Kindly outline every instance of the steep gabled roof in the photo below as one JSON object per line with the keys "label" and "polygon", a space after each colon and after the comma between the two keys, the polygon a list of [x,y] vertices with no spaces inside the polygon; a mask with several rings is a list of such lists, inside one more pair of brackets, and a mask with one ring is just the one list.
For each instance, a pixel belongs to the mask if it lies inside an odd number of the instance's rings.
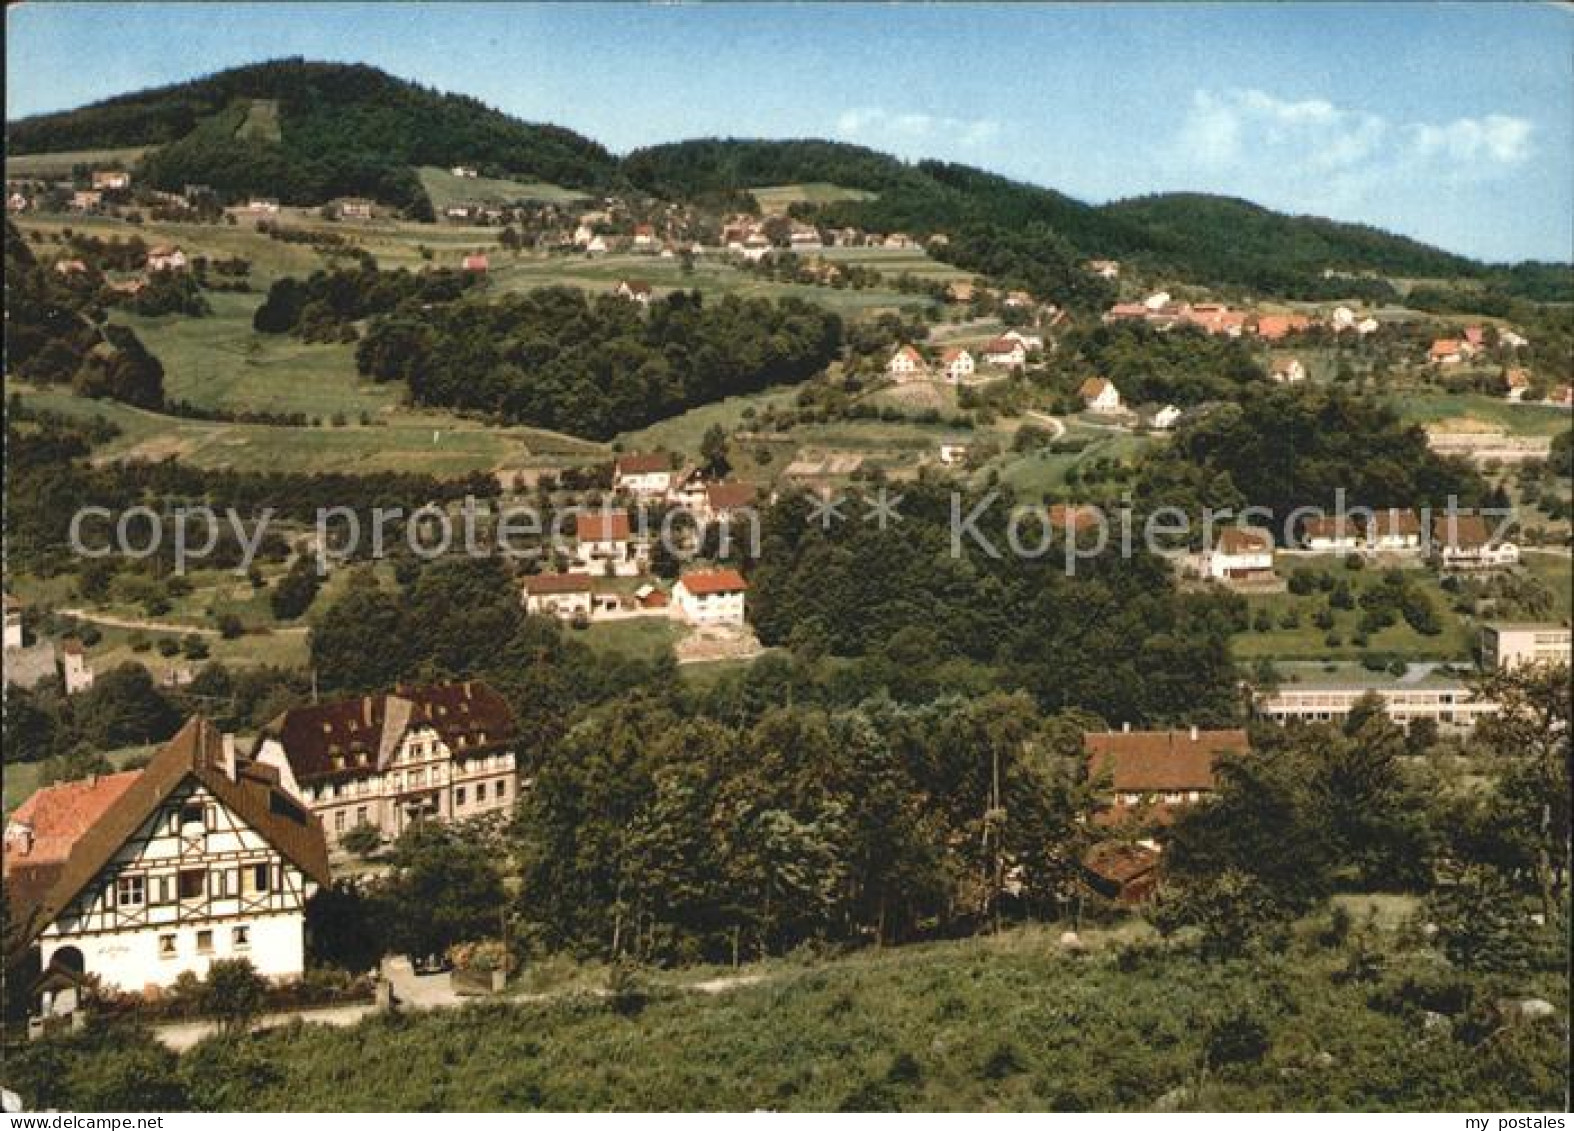
{"label": "steep gabled roof", "polygon": [[326,887],[331,881],[326,846],[319,820],[279,787],[276,770],[226,754],[222,733],[206,719],[196,715],[161,748],[127,788],[76,841],[59,872],[49,882],[18,894],[32,897],[20,910],[28,938],[36,937],[83,890],[166,799],[188,780],[194,780],[311,879]]}
{"label": "steep gabled roof", "polygon": [[104,814],[141,775],[140,769],[44,786],[31,795],[10,817],[6,828],[25,826],[29,834],[23,842],[7,843],[2,869],[8,877],[17,866],[65,862],[75,844]]}
{"label": "steep gabled roof", "polygon": [[646,474],[671,470],[671,459],[666,453],[658,452],[654,453],[633,453],[620,455],[614,460],[614,473],[623,475],[636,474]]}
{"label": "steep gabled roof", "polygon": [[586,573],[565,573],[543,574],[529,576],[524,579],[524,587],[527,593],[534,595],[545,595],[588,592],[592,589],[591,576]]}

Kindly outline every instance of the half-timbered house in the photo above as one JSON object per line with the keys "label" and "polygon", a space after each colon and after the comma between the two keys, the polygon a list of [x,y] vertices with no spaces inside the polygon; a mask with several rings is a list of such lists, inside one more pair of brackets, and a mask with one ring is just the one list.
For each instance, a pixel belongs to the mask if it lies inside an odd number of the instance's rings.
{"label": "half-timbered house", "polygon": [[5,882],[25,943],[38,945],[43,968],[69,976],[93,975],[104,986],[137,993],[170,985],[184,972],[203,976],[214,960],[245,957],[262,974],[279,981],[300,977],[304,968],[304,913],[308,899],[330,880],[326,847],[318,820],[281,785],[277,771],[237,755],[233,742],[208,721],[197,716],[157,752],[143,771],[45,788],[21,807],[6,828]]}

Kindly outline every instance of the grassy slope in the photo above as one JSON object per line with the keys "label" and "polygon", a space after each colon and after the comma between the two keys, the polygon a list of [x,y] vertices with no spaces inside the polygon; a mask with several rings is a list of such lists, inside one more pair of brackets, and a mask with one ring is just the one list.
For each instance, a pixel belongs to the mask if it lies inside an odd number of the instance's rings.
{"label": "grassy slope", "polygon": [[824,182],[807,183],[757,187],[749,190],[766,214],[785,213],[790,205],[799,202],[822,204],[873,199],[874,193]]}
{"label": "grassy slope", "polygon": [[[1239,659],[1355,659],[1364,651],[1393,653],[1412,659],[1468,659],[1472,653],[1473,624],[1450,608],[1450,597],[1440,589],[1438,576],[1430,570],[1406,570],[1406,577],[1430,596],[1444,630],[1436,636],[1424,636],[1414,631],[1403,620],[1372,635],[1364,649],[1350,643],[1362,614],[1360,609],[1335,610],[1335,628],[1344,642],[1336,648],[1324,643],[1328,632],[1313,625],[1311,616],[1328,603],[1325,594],[1298,596],[1288,593],[1246,596],[1251,616],[1266,607],[1274,617],[1275,627],[1269,633],[1249,630],[1234,637],[1233,650]],[[1299,557],[1279,561],[1278,572],[1285,576],[1296,567],[1323,569],[1348,582],[1356,599],[1382,581],[1382,570],[1370,568],[1351,571],[1334,557]],[[1298,628],[1280,628],[1277,619],[1291,607],[1299,610],[1301,622]]]}
{"label": "grassy slope", "polygon": [[76,165],[104,166],[115,165],[129,168],[148,150],[145,146],[108,149],[92,149],[28,155],[8,155],[5,161],[6,178],[43,178],[47,179],[68,177]]}
{"label": "grassy slope", "polygon": [[[1515,1108],[1561,1104],[1565,1078],[1558,1027],[1549,1024],[1510,1043],[1527,1071],[1505,1068],[1503,1055],[1423,1032],[1415,1017],[1375,1011],[1367,1004],[1374,986],[1331,979],[1349,955],[1310,947],[1255,969],[1240,964],[1208,966],[1178,954],[1122,958],[1113,947],[1075,958],[1059,953],[1051,930],[1026,928],[994,938],[875,951],[812,966],[767,966],[759,983],[717,994],[664,992],[632,1017],[589,997],[372,1021],[348,1030],[295,1029],[259,1040],[255,1052],[274,1069],[255,1098],[262,1109],[851,1110],[1145,1110],[1174,1088],[1196,1086],[1204,1036],[1216,1021],[1246,1006],[1265,1020],[1271,1045],[1261,1064],[1215,1070],[1190,1106],[1204,1109]],[[1567,1008],[1561,979],[1549,976],[1528,987]],[[1403,960],[1412,968],[1430,963],[1415,954]]]}
{"label": "grassy slope", "polygon": [[582,199],[585,194],[543,182],[527,182],[483,177],[469,178],[455,177],[449,170],[424,165],[416,170],[437,215],[441,217],[443,210],[451,204],[464,203],[506,204],[530,201],[559,203]]}
{"label": "grassy slope", "polygon": [[1401,395],[1394,398],[1393,405],[1404,419],[1425,425],[1444,420],[1476,419],[1489,426],[1500,426],[1512,435],[1533,436],[1554,436],[1571,427],[1568,411],[1543,406],[1514,404],[1502,399],[1476,394],[1450,394],[1428,391]]}

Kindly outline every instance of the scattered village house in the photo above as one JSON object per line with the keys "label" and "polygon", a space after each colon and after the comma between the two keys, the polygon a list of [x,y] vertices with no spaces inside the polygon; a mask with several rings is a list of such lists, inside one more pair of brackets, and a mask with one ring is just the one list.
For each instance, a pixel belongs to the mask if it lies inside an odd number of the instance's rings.
{"label": "scattered village house", "polygon": [[130,174],[122,170],[94,170],[91,176],[91,184],[93,189],[103,191],[116,191],[128,189],[131,182]]}
{"label": "scattered village house", "polygon": [[659,243],[654,225],[642,223],[634,226],[632,243],[635,250],[644,251],[655,250]]}
{"label": "scattered village house", "polygon": [[4,877],[8,900],[25,942],[38,944],[42,966],[68,982],[87,974],[123,991],[138,992],[169,986],[182,974],[203,975],[214,960],[245,957],[262,975],[278,980],[296,979],[303,973],[305,902],[331,879],[322,829],[272,767],[239,756],[231,739],[201,717],[190,720],[142,769],[44,788],[15,811],[5,830]]}
{"label": "scattered village house", "polygon": [[889,376],[899,381],[907,380],[923,375],[927,368],[922,356],[916,348],[909,344],[904,344],[897,349],[887,364],[886,371]]}
{"label": "scattered village house", "polygon": [[1384,508],[1376,511],[1366,524],[1366,549],[1372,553],[1417,553],[1421,548],[1421,521],[1414,510],[1398,508]]}
{"label": "scattered village house", "polygon": [[1026,364],[1028,350],[1020,339],[1008,337],[1000,337],[990,342],[984,347],[983,356],[987,364],[1004,367],[1019,367]]}
{"label": "scattered village house", "polygon": [[575,515],[576,561],[579,569],[602,575],[635,576],[643,571],[648,552],[643,540],[637,540],[631,535],[630,517],[627,511],[603,511]]}
{"label": "scattered village house", "polygon": [[1203,554],[1203,575],[1212,579],[1237,582],[1267,580],[1273,577],[1274,548],[1272,535],[1266,530],[1236,527],[1230,527],[1222,531],[1214,547]]}
{"label": "scattered village house", "polygon": [[94,672],[87,659],[84,648],[79,640],[69,639],[62,643],[60,651],[63,683],[67,695],[73,695],[91,689],[94,682]]}
{"label": "scattered village house", "polygon": [[1165,405],[1152,413],[1147,420],[1148,426],[1155,430],[1162,431],[1167,431],[1173,428],[1179,421],[1183,415],[1182,411],[1176,405]]}
{"label": "scattered village house", "polygon": [[478,170],[474,167],[462,165],[456,165],[450,169],[450,173],[455,177],[465,179],[476,179],[478,176]]}
{"label": "scattered village house", "polygon": [[1084,381],[1079,390],[1079,394],[1087,410],[1096,413],[1110,413],[1119,412],[1122,406],[1119,392],[1113,382],[1101,377],[1092,377]]}
{"label": "scattered village house", "polygon": [[281,209],[278,199],[261,197],[253,197],[248,200],[246,211],[256,215],[277,215]]}
{"label": "scattered village house", "polygon": [[1535,664],[1570,665],[1574,660],[1574,633],[1569,626],[1546,623],[1500,623],[1483,624],[1481,631],[1481,665],[1488,670],[1507,670]]}
{"label": "scattered village house", "polygon": [[1151,824],[1167,824],[1178,808],[1200,802],[1215,790],[1215,760],[1224,755],[1243,754],[1250,750],[1245,730],[1200,730],[1193,726],[1189,731],[1086,732],[1083,739],[1090,783],[1105,791],[1107,806],[1095,816],[1096,823],[1108,825],[1133,821]]}
{"label": "scattered village house", "polygon": [[288,710],[265,727],[257,747],[257,761],[276,770],[284,787],[301,798],[320,821],[330,847],[337,845],[349,830],[366,825],[390,840],[420,820],[453,821],[510,810],[517,798],[520,771],[515,720],[503,697],[482,681],[463,681],[358,697]]}
{"label": "scattered village house", "polygon": [[1359,553],[1363,548],[1364,542],[1362,527],[1355,514],[1338,514],[1331,516],[1320,516],[1307,519],[1302,525],[1301,539],[1303,547],[1310,551],[1322,553],[1345,554]]}
{"label": "scattered village house", "polygon": [[369,220],[373,218],[374,210],[373,202],[365,198],[352,197],[344,198],[337,202],[336,210],[340,218],[352,220]]}
{"label": "scattered village house", "polygon": [[942,355],[942,370],[947,380],[956,383],[964,382],[972,378],[976,371],[976,364],[971,354],[964,348],[948,348]]}
{"label": "scattered village house", "polygon": [[1434,341],[1429,351],[1428,359],[1431,364],[1442,366],[1449,366],[1461,364],[1467,357],[1465,346],[1461,341],[1454,339],[1439,339]]}
{"label": "scattered village house", "polygon": [[1519,550],[1515,543],[1494,535],[1486,519],[1472,515],[1448,515],[1434,519],[1431,546],[1433,556],[1443,570],[1483,570],[1513,566],[1519,561]]}
{"label": "scattered village house", "polygon": [[179,246],[171,245],[159,245],[149,250],[146,260],[146,269],[151,272],[184,270],[188,265],[187,257]]}
{"label": "scattered village house", "polygon": [[696,625],[742,625],[745,620],[745,596],[748,586],[741,574],[730,568],[685,574],[674,586],[672,596],[672,616]]}
{"label": "scattered village house", "polygon": [[652,290],[650,284],[646,281],[634,279],[619,280],[613,292],[617,297],[636,303],[642,306],[648,306],[652,298]]}
{"label": "scattered village house", "polygon": [[99,208],[102,204],[103,195],[101,191],[95,190],[75,190],[72,196],[72,209],[80,211],[89,211]]}
{"label": "scattered village house", "polygon": [[567,621],[590,618],[593,612],[592,579],[588,573],[572,572],[526,576],[523,583],[524,604],[528,613],[551,616]]}
{"label": "scattered village house", "polygon": [[1522,367],[1510,367],[1504,371],[1505,398],[1512,402],[1520,402],[1532,385],[1530,372]]}
{"label": "scattered village house", "polygon": [[676,474],[670,458],[665,452],[624,454],[617,456],[613,464],[612,483],[614,491],[649,497],[663,497],[672,489]]}
{"label": "scattered village house", "polygon": [[1149,898],[1157,888],[1161,855],[1155,847],[1116,840],[1095,843],[1084,854],[1080,862],[1083,880],[1088,888],[1096,894],[1124,906],[1137,905]]}
{"label": "scattered village house", "polygon": [[462,271],[478,274],[486,274],[489,269],[489,257],[483,253],[473,253],[465,256],[462,261],[461,265]]}
{"label": "scattered village house", "polygon": [[754,506],[757,496],[757,489],[753,484],[740,482],[719,482],[706,484],[698,517],[706,523],[722,521],[732,522],[743,512]]}
{"label": "scattered village house", "polygon": [[1305,381],[1307,377],[1306,370],[1298,358],[1291,356],[1278,356],[1272,359],[1270,370],[1270,378],[1277,383],[1284,384],[1297,384]]}
{"label": "scattered village house", "polygon": [[1255,327],[1257,335],[1268,342],[1280,340],[1294,333],[1304,332],[1312,327],[1312,319],[1308,316],[1291,314],[1289,315],[1262,315],[1257,318]]}

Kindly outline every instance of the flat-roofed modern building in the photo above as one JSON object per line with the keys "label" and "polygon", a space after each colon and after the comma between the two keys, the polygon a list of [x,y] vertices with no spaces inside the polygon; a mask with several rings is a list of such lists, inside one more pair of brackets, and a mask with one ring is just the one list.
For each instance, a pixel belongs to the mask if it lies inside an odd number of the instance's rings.
{"label": "flat-roofed modern building", "polygon": [[1537,663],[1569,665],[1574,654],[1574,631],[1570,627],[1547,623],[1497,623],[1483,625],[1481,631],[1481,658],[1483,666],[1490,670],[1508,669]]}
{"label": "flat-roofed modern building", "polygon": [[1470,732],[1481,719],[1498,711],[1497,702],[1477,697],[1467,681],[1457,676],[1435,672],[1427,667],[1406,676],[1382,679],[1362,678],[1359,673],[1329,674],[1318,673],[1299,682],[1286,681],[1272,691],[1259,694],[1254,702],[1258,716],[1277,722],[1342,723],[1359,699],[1374,692],[1382,699],[1390,719],[1404,728],[1418,719],[1431,719],[1444,734],[1464,734]]}

